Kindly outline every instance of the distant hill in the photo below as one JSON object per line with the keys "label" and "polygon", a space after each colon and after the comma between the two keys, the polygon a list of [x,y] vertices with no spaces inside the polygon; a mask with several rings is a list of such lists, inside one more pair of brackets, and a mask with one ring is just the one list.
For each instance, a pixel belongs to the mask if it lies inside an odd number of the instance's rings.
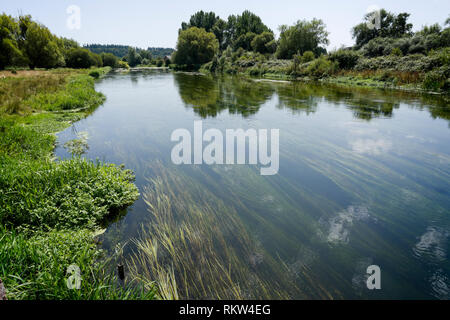
{"label": "distant hill", "polygon": [[[120,58],[124,57],[128,52],[128,48],[131,46],[121,45],[110,45],[92,44],[83,46],[93,52],[98,54],[103,52],[107,53],[111,53]],[[171,48],[149,47],[147,50],[151,52],[152,56],[156,58],[159,57],[170,56],[175,50]],[[136,48],[138,52],[144,49]]]}

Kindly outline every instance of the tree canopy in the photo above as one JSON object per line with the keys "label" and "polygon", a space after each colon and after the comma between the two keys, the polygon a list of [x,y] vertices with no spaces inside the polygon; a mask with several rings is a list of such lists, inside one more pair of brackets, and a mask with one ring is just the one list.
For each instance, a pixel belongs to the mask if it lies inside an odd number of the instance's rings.
{"label": "tree canopy", "polygon": [[219,44],[215,36],[212,32],[207,32],[204,28],[190,27],[189,29],[180,31],[177,44],[177,50],[175,54],[175,63],[181,65],[199,65],[211,61],[218,50]]}
{"label": "tree canopy", "polygon": [[380,20],[380,28],[372,27],[372,28],[368,26],[368,22],[372,22],[373,16],[374,13],[369,13],[364,16],[364,21],[352,28],[352,35],[356,42],[356,46],[360,47],[367,43],[371,40],[378,37],[385,37],[398,38],[409,35],[412,35],[412,24],[407,22],[410,15],[409,13],[402,13],[396,14],[389,12],[384,9],[379,10]]}
{"label": "tree canopy", "polygon": [[310,21],[304,20],[300,20],[292,26],[288,26],[284,25],[280,26],[280,37],[276,54],[278,58],[285,59],[290,59],[297,53],[302,54],[307,51],[311,51],[317,54],[321,53],[324,49],[319,46],[329,44],[328,35],[329,34],[326,30],[326,27],[322,20],[318,19],[314,19]]}

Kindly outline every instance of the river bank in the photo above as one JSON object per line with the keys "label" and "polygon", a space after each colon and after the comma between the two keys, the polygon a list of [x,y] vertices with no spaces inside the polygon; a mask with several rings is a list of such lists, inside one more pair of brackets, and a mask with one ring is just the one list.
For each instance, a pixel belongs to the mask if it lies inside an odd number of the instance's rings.
{"label": "river bank", "polygon": [[[120,216],[121,209],[133,203],[139,195],[132,172],[122,167],[81,158],[86,142],[82,135],[67,145],[73,156],[70,160],[55,161],[53,151],[57,142],[55,134],[88,115],[106,100],[105,95],[94,90],[94,80],[109,72],[110,68],[80,70],[68,69],[21,71],[13,73],[2,72],[0,80],[1,95],[0,120],[0,199],[0,260],[2,264],[0,276],[5,286],[7,299],[148,299],[154,296],[153,290],[141,291],[128,285],[120,286],[113,271],[108,266],[115,257],[106,257],[95,242],[95,236],[102,232],[107,220]],[[80,290],[69,290],[69,282]]]}

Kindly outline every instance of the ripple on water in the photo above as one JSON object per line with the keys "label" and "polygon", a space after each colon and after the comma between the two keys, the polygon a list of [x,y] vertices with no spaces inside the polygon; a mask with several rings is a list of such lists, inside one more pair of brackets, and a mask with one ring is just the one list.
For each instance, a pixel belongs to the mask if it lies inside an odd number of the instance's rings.
{"label": "ripple on water", "polygon": [[341,211],[335,216],[328,220],[328,232],[326,238],[327,242],[332,243],[348,243],[349,237],[350,229],[354,222],[360,220],[366,220],[369,216],[368,208],[365,206],[348,206],[345,210]]}
{"label": "ripple on water", "polygon": [[429,226],[424,234],[420,238],[418,242],[413,249],[415,256],[419,258],[424,258],[428,257],[438,261],[444,261],[446,257],[446,252],[444,246],[449,233],[444,231],[439,228],[433,226]]}
{"label": "ripple on water", "polygon": [[439,299],[450,299],[450,282],[448,276],[444,273],[442,269],[438,269],[431,277],[429,280],[431,287],[433,296]]}

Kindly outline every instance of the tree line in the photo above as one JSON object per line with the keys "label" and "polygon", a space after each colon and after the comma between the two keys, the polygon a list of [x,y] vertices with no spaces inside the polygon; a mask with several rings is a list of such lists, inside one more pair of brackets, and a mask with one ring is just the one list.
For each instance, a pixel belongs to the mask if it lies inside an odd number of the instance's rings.
{"label": "tree line", "polygon": [[169,56],[174,50],[170,48],[149,48],[145,50],[121,45],[104,45],[94,44],[83,47],[74,40],[56,36],[45,26],[33,20],[30,15],[22,15],[16,18],[2,13],[0,17],[0,70],[9,67],[50,68],[64,67],[75,68],[84,68],[108,66],[115,68],[120,67],[126,68],[141,65],[155,65],[160,66],[169,64],[170,60],[164,57]]}
{"label": "tree line", "polygon": [[47,27],[33,20],[30,15],[22,15],[17,18],[4,14],[0,14],[0,69],[7,67],[29,67],[30,69],[41,68],[55,68],[59,67],[84,68],[107,66],[116,67],[126,65],[119,61],[117,57],[110,53],[103,52],[99,54],[94,53],[87,49],[80,46],[75,40],[59,37],[51,33]]}
{"label": "tree line", "polygon": [[[327,53],[326,47],[329,43],[328,32],[324,23],[321,19],[299,20],[292,25],[283,25],[279,26],[280,36],[276,39],[273,31],[265,25],[260,17],[247,10],[239,15],[230,15],[225,21],[213,12],[200,11],[193,14],[188,22],[182,22],[178,37],[177,48],[172,60],[178,65],[192,67],[219,60],[226,52],[227,56],[232,52],[252,52],[279,59],[304,59],[308,60],[308,56],[318,57]],[[405,12],[397,14],[381,9],[379,13],[380,17],[380,28],[371,28],[367,25],[373,17],[371,13],[365,15],[362,22],[352,28],[352,35],[355,40],[354,46],[348,49],[361,52],[367,56],[376,56],[393,54],[400,55],[419,53],[425,54],[431,50],[450,46],[450,18],[445,22],[443,28],[438,24],[424,27],[416,33],[412,32],[413,25],[407,21],[411,15]],[[352,58],[344,53],[341,60],[343,64],[349,63]]]}
{"label": "tree line", "polygon": [[[90,44],[83,46],[86,48],[95,53],[99,54],[103,52],[107,53],[111,53],[120,59],[121,59],[127,55],[131,46],[123,45],[119,45],[109,44],[105,45],[99,44]],[[153,47],[148,47],[147,49],[135,48],[138,53],[145,51],[149,52],[152,58],[163,58],[172,54],[174,50],[173,48]]]}

